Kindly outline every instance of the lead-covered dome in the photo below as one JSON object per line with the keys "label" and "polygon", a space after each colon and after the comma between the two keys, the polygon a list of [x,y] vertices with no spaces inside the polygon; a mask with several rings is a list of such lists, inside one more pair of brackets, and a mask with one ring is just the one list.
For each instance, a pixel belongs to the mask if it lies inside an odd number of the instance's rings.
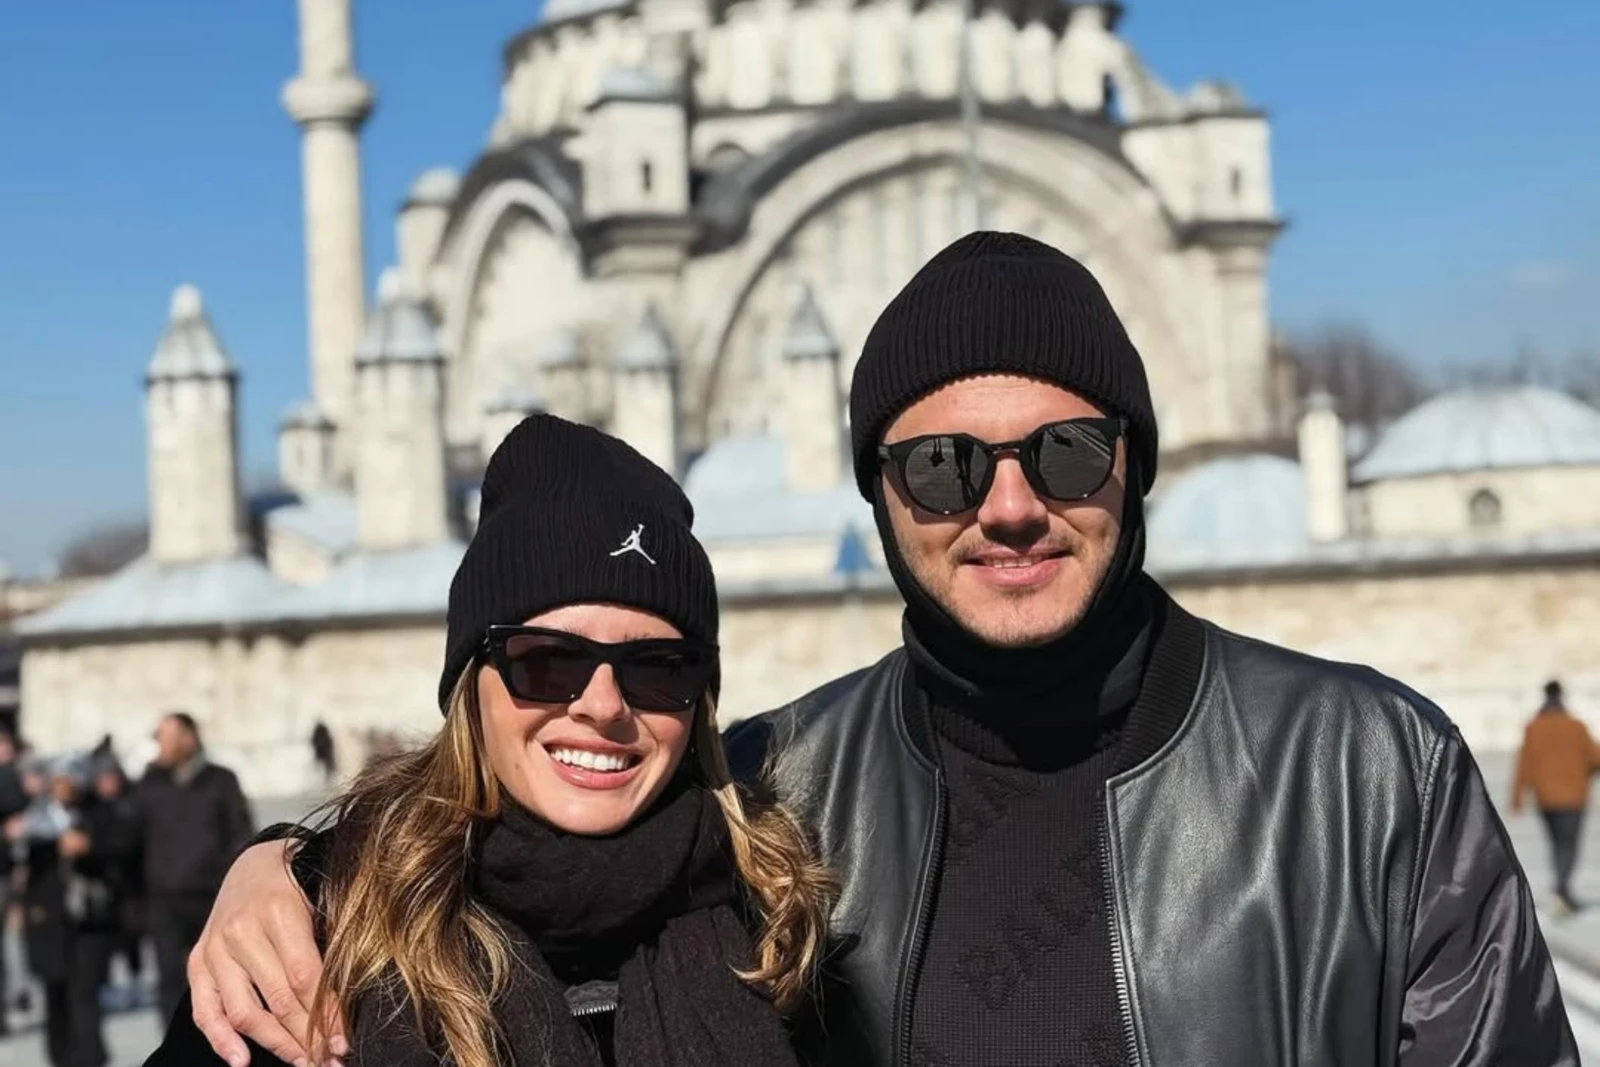
{"label": "lead-covered dome", "polygon": [[1256,454],[1221,458],[1203,464],[1182,475],[1153,502],[1147,527],[1149,563],[1155,568],[1188,568],[1278,561],[1297,557],[1308,548],[1305,483],[1299,464],[1275,455]]}
{"label": "lead-covered dome", "polygon": [[1510,468],[1600,464],[1600,411],[1562,392],[1530,385],[1457,389],[1427,401],[1394,423],[1352,471],[1355,482]]}

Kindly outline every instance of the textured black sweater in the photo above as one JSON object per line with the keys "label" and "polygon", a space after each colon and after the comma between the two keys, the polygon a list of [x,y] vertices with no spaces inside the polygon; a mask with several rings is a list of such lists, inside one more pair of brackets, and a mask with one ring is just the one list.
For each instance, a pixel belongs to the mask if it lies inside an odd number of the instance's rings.
{"label": "textured black sweater", "polygon": [[914,995],[912,1067],[1056,1067],[1108,1067],[1127,1063],[1127,1045],[1115,984],[1105,868],[1105,784],[1110,777],[1147,759],[1173,735],[1186,713],[1198,679],[1203,636],[1198,624],[1159,593],[1128,697],[1101,707],[1029,707],[1012,713],[976,712],[935,691],[918,691],[932,728],[927,737],[943,768],[946,831],[926,948]]}

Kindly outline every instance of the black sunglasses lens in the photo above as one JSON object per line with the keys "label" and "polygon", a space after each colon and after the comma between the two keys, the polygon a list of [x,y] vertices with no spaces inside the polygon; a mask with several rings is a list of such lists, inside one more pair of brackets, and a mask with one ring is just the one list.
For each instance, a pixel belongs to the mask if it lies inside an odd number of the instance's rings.
{"label": "black sunglasses lens", "polygon": [[692,708],[704,694],[715,668],[715,655],[706,650],[690,646],[650,648],[629,653],[618,665],[617,675],[620,691],[630,706],[643,710],[676,711]]}
{"label": "black sunglasses lens", "polygon": [[920,441],[903,460],[902,474],[907,492],[920,507],[939,514],[955,514],[969,510],[980,503],[988,484],[991,462],[987,453],[969,440],[950,436],[937,436]]}
{"label": "black sunglasses lens", "polygon": [[1063,422],[1042,428],[1030,442],[1033,452],[1031,459],[1045,492],[1052,498],[1066,501],[1086,499],[1103,486],[1114,464],[1115,439],[1108,436],[1098,425],[1084,422]]}
{"label": "black sunglasses lens", "polygon": [[505,684],[513,696],[523,700],[547,703],[561,703],[576,699],[586,688],[597,667],[597,661],[587,650],[553,635],[519,634],[508,638],[505,645]]}

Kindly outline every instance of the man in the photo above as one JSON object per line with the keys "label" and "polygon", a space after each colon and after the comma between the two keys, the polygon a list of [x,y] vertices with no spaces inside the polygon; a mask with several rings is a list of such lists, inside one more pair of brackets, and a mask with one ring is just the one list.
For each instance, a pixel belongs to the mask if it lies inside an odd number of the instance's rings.
{"label": "man", "polygon": [[1555,875],[1554,911],[1559,917],[1573,914],[1579,907],[1571,892],[1571,877],[1576,864],[1584,814],[1587,808],[1591,777],[1600,767],[1600,752],[1584,724],[1566,710],[1561,682],[1550,681],[1544,688],[1544,702],[1540,710],[1528,724],[1518,758],[1512,794],[1512,811],[1520,814],[1527,793],[1531,791],[1546,826]]}
{"label": "man", "polygon": [[[858,361],[850,398],[855,477],[875,511],[889,566],[906,603],[903,650],[729,733],[732,758],[748,774],[770,760],[774,790],[815,830],[824,858],[842,879],[818,1021],[798,1033],[813,1062],[867,1067],[1105,1065],[1572,1065],[1578,1060],[1522,874],[1461,738],[1438,708],[1375,671],[1321,661],[1228,634],[1183,612],[1143,571],[1143,500],[1156,475],[1157,431],[1143,365],[1097,282],[1076,260],[1022,236],[979,232],[934,257],[882,313]],[[193,961],[197,1020],[224,1056],[244,1050],[222,1014],[284,1058],[295,1057],[318,967],[308,917],[274,844],[243,860]],[[258,1010],[252,980],[277,1018]]]}
{"label": "man", "polygon": [[161,1018],[168,1019],[187,989],[186,958],[201,932],[228,864],[254,831],[247,801],[233,772],[207,761],[197,723],[187,713],[173,712],[162,718],[156,730],[157,756],[136,787],[135,799],[142,827],[146,926],[155,951]]}
{"label": "man", "polygon": [[[28,807],[28,797],[24,791],[15,738],[4,727],[0,727],[0,829],[5,828]],[[12,886],[15,868],[13,850],[8,840],[0,839],[0,1037],[9,1033],[9,1009],[6,954],[4,947],[4,939],[12,904]]]}

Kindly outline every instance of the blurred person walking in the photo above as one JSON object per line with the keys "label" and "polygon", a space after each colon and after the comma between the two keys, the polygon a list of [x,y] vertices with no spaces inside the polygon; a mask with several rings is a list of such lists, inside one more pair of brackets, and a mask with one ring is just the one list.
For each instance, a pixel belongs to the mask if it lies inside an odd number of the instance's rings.
{"label": "blurred person walking", "polygon": [[311,737],[311,743],[314,759],[323,772],[325,783],[332,781],[336,768],[334,739],[330,730],[324,722],[319,721],[315,724]]}
{"label": "blurred person walking", "polygon": [[1580,907],[1571,891],[1571,877],[1576,865],[1583,821],[1588,803],[1591,777],[1600,769],[1600,752],[1585,725],[1566,709],[1562,684],[1552,679],[1544,688],[1544,703],[1527,726],[1517,762],[1512,799],[1512,812],[1521,813],[1527,793],[1532,792],[1546,828],[1556,878],[1553,910],[1560,916],[1572,915]]}
{"label": "blurred person walking", "polygon": [[[0,727],[0,827],[4,827],[21,814],[28,804],[28,797],[24,791],[15,738],[8,730]],[[0,842],[0,1038],[9,1033],[8,1012],[8,975],[3,940],[13,905],[12,883],[16,866],[9,842]]]}
{"label": "blurred person walking", "polygon": [[25,849],[27,874],[23,898],[26,913],[25,934],[28,963],[44,990],[46,1052],[52,1067],[102,1067],[108,1060],[103,1038],[100,993],[120,922],[115,874],[137,848],[137,823],[130,813],[99,802],[88,789],[88,765],[82,757],[65,757],[53,765],[47,797],[25,817],[8,825],[6,833]]}
{"label": "blurred person walking", "polygon": [[139,810],[122,765],[110,747],[108,738],[90,757],[91,783],[95,800],[117,824],[132,826],[135,836],[130,846],[109,865],[107,876],[116,897],[117,911],[111,954],[112,959],[121,956],[126,962],[131,985],[120,998],[122,1006],[132,1006],[138,999],[138,984],[143,973],[143,860]]}
{"label": "blurred person walking", "polygon": [[207,761],[198,724],[185,712],[172,712],[162,718],[155,732],[158,754],[137,785],[134,793],[142,830],[146,928],[155,950],[159,989],[158,1006],[165,1023],[187,990],[186,959],[200,934],[229,863],[254,832],[250,808],[233,771]]}

